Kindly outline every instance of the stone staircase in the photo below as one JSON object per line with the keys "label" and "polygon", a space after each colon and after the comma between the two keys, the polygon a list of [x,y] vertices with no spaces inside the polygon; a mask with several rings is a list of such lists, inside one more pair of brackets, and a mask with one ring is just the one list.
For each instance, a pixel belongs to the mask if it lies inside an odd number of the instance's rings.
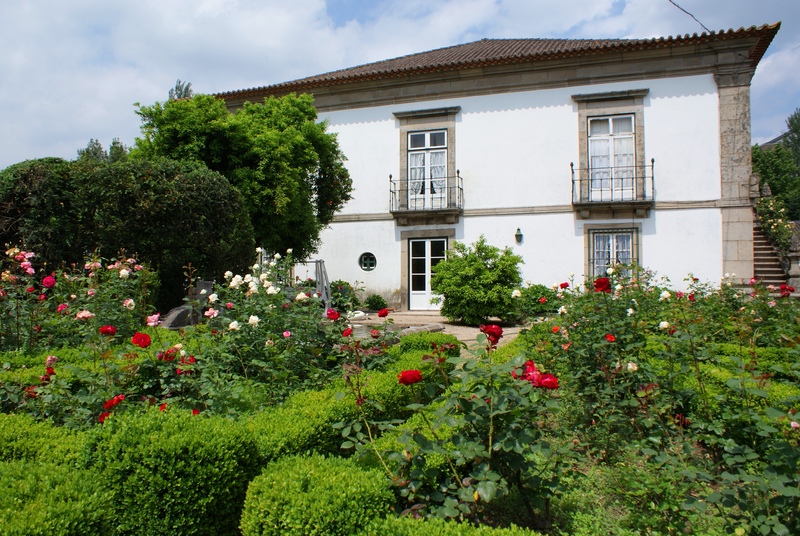
{"label": "stone staircase", "polygon": [[787,276],[780,262],[780,257],[773,246],[771,242],[758,223],[756,221],[753,232],[754,242],[754,277],[760,280],[765,285],[773,285],[777,287],[787,283]]}

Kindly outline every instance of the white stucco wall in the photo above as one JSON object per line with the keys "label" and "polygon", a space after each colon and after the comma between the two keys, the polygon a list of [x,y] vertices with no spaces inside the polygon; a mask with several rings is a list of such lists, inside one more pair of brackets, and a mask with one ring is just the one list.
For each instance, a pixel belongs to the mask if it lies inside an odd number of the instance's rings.
{"label": "white stucco wall", "polygon": [[[393,112],[460,106],[455,128],[456,165],[464,181],[465,214],[455,226],[456,240],[472,243],[483,233],[491,245],[513,247],[524,259],[523,278],[547,285],[585,271],[586,226],[627,223],[617,220],[581,220],[571,208],[570,162],[578,163],[578,107],[570,95],[648,88],[644,103],[645,160],[655,159],[656,201],[673,203],[720,200],[720,160],[718,95],[712,75],[679,78],[648,80],[440,100],[322,113],[319,118],[328,120],[330,131],[336,132],[354,183],[353,197],[341,214],[348,215],[389,214],[389,174],[399,177],[400,125]],[[678,210],[651,210],[649,217],[628,223],[639,226],[641,263],[670,279],[679,288],[689,271],[704,280],[719,281],[722,275],[722,226],[719,208],[686,208]],[[393,220],[336,222],[323,232],[319,257],[326,261],[330,278],[362,282],[368,291],[389,296],[400,288],[400,232],[436,227],[398,227]],[[555,213],[469,216],[469,212],[516,207],[555,207]],[[376,255],[379,264],[374,272],[362,272],[357,263],[360,254],[368,251]],[[515,244],[514,233],[519,227],[525,237],[521,245]]]}

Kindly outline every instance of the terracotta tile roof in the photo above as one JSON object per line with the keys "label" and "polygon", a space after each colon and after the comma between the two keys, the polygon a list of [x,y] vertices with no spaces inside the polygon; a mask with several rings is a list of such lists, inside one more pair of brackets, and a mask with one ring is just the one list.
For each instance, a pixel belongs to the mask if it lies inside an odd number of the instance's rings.
{"label": "terracotta tile roof", "polygon": [[217,94],[220,98],[306,91],[316,87],[339,85],[348,83],[462,69],[545,61],[564,58],[687,46],[754,37],[758,38],[757,44],[751,52],[750,58],[754,66],[758,63],[780,27],[780,22],[770,25],[699,34],[641,39],[486,39],[376,62],[282,83],[255,88],[238,90]]}

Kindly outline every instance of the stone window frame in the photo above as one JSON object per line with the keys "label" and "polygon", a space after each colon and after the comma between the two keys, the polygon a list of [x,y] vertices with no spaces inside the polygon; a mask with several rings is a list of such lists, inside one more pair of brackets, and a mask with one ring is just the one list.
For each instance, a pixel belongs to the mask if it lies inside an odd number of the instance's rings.
{"label": "stone window frame", "polygon": [[409,149],[408,144],[409,134],[419,132],[446,131],[447,170],[446,174],[448,192],[456,186],[456,167],[455,156],[456,136],[455,132],[456,116],[461,110],[461,106],[454,106],[392,113],[398,122],[400,140],[399,149],[400,164],[399,175],[399,188],[400,196],[398,200],[399,209],[408,209],[408,157]]}
{"label": "stone window frame", "polygon": [[584,255],[585,263],[584,272],[588,278],[592,278],[607,275],[594,273],[593,259],[594,237],[597,232],[611,232],[619,234],[627,232],[631,233],[631,249],[632,263],[640,266],[642,265],[641,236],[642,229],[640,224],[636,223],[621,223],[617,224],[609,223],[604,224],[594,224],[584,226]]}
{"label": "stone window frame", "polygon": [[[648,88],[630,90],[571,95],[572,100],[577,104],[578,112],[578,139],[579,155],[578,170],[580,182],[580,201],[584,202],[589,200],[588,182],[589,160],[589,119],[596,118],[630,115],[634,117],[634,141],[635,165],[637,170],[644,170],[646,165],[645,154],[644,99],[650,93]],[[645,182],[643,177],[639,177],[637,172],[636,192],[644,192]]]}

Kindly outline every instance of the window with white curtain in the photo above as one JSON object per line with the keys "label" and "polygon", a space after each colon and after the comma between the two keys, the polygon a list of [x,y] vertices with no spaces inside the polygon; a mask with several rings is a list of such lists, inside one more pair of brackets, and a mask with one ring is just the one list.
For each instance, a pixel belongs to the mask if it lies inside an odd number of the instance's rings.
{"label": "window with white curtain", "polygon": [[618,265],[625,265],[638,264],[637,229],[598,229],[590,231],[589,250],[589,262],[590,276],[596,277],[605,275],[608,268]]}
{"label": "window with white curtain", "polygon": [[634,118],[633,114],[603,117],[589,117],[588,122],[588,148],[590,189],[589,193],[591,201],[616,201],[631,200],[635,198],[635,182],[636,172]]}
{"label": "window with white curtain", "polygon": [[408,205],[410,209],[430,209],[446,207],[447,194],[446,190],[447,180],[447,130],[442,130],[422,132],[409,132],[408,137]]}

